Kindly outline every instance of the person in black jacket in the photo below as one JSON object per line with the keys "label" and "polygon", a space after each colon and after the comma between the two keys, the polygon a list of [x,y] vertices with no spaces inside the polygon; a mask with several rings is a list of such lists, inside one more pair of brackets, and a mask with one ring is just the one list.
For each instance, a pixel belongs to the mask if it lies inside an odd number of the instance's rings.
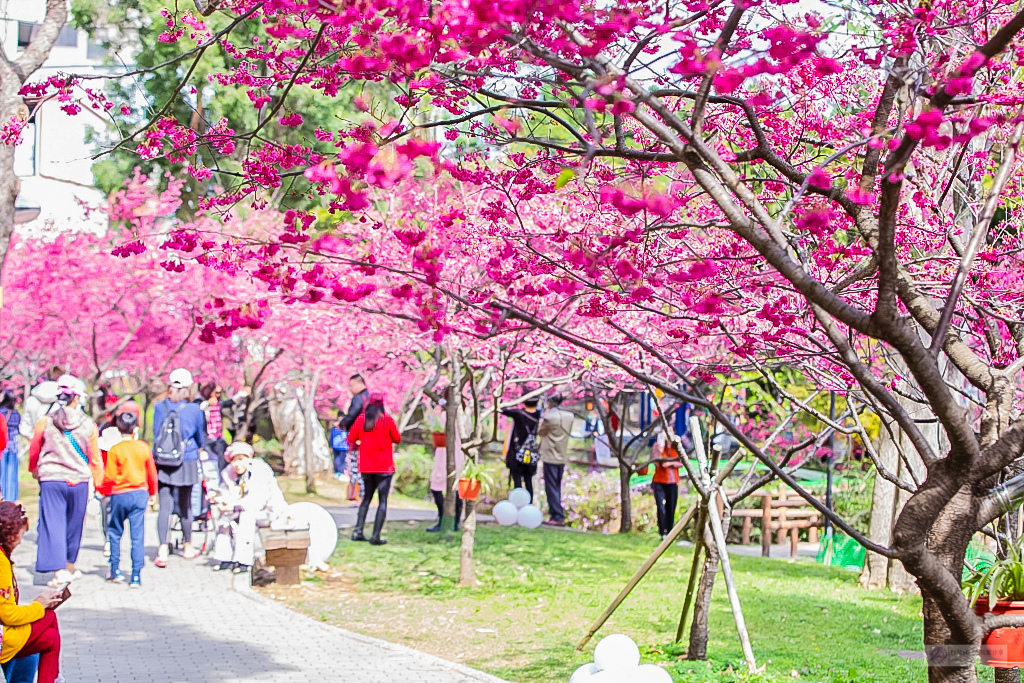
{"label": "person in black jacket", "polygon": [[534,398],[524,401],[522,409],[503,409],[501,413],[512,420],[512,428],[505,460],[516,488],[525,488],[533,501],[533,479],[537,472],[537,461],[528,465],[518,461],[516,455],[521,447],[531,435],[536,436],[541,413],[537,410],[538,399]]}
{"label": "person in black jacket", "polygon": [[[356,421],[364,412],[368,402],[369,394],[363,376],[357,373],[351,376],[349,382],[349,388],[352,398],[347,413],[339,419],[338,424],[339,428],[347,432],[351,430]],[[349,482],[347,494],[350,501],[358,500],[362,485],[362,483],[358,468],[358,447],[351,449],[348,456],[349,466]]]}

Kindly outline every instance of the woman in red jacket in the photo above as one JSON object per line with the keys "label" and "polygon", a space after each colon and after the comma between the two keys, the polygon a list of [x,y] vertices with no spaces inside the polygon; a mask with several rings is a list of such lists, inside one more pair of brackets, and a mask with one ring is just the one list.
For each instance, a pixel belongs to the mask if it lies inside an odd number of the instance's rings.
{"label": "woman in red jacket", "polygon": [[359,508],[355,528],[351,537],[353,541],[366,541],[363,531],[372,496],[377,492],[378,502],[372,537],[368,541],[373,545],[384,545],[387,541],[381,538],[387,511],[387,500],[392,478],[395,472],[393,446],[402,440],[393,418],[385,413],[382,394],[376,393],[370,395],[365,412],[357,418],[349,432],[348,441],[352,447],[359,446],[359,469],[363,479],[363,498]]}

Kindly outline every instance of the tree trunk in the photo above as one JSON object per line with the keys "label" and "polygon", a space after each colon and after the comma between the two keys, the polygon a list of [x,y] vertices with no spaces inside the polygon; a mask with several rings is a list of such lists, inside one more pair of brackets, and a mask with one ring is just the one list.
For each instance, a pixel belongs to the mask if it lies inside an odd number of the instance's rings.
{"label": "tree trunk", "polygon": [[619,460],[620,480],[620,498],[621,502],[620,533],[627,533],[631,532],[633,528],[632,521],[632,511],[630,489],[629,482],[632,475],[632,467],[624,461],[624,455],[620,452]]}
{"label": "tree trunk", "polygon": [[[20,191],[20,181],[14,172],[15,145],[0,144],[0,274],[8,251],[15,224],[15,202]],[[0,120],[5,122],[15,118],[27,119],[28,109],[23,100],[18,94],[22,83],[12,74],[10,77],[0,76]]]}
{"label": "tree trunk", "polygon": [[315,408],[315,395],[317,391],[321,372],[317,370],[313,374],[305,399],[306,407],[304,411],[305,425],[303,432],[306,489],[307,494],[316,494],[316,473],[317,467],[314,452],[313,439],[314,426],[318,420]]}
{"label": "tree trunk", "polygon": [[[26,81],[42,66],[66,21],[68,14],[68,3],[64,0],[47,0],[45,18],[28,46],[16,59],[10,61],[0,56],[0,120],[5,123],[13,118],[27,119],[30,112],[19,92]],[[0,275],[2,273],[15,225],[15,202],[20,190],[20,181],[14,172],[15,145],[0,144]],[[3,292],[0,288],[0,309],[3,304]],[[0,52],[5,47],[0,43]]]}
{"label": "tree trunk", "polygon": [[[880,545],[886,546],[890,544],[895,516],[896,486],[883,478],[875,471],[868,537],[872,541]],[[886,586],[889,573],[889,558],[868,551],[860,579],[864,588],[879,589]],[[891,472],[896,472],[899,461],[897,446],[885,426],[881,429],[877,451],[880,463]]]}
{"label": "tree trunk", "polygon": [[[893,542],[894,548],[913,547],[914,541],[927,534],[925,543],[932,556],[950,575],[959,579],[962,573],[965,552],[974,532],[978,509],[977,501],[967,486],[957,491],[945,506],[924,525],[918,523],[928,506],[921,501],[927,499],[929,491],[917,494],[909,501],[895,528]],[[966,634],[950,628],[943,614],[970,613],[966,597],[957,590],[952,598],[944,598],[942,593],[932,593],[927,582],[922,585],[923,642],[931,660],[928,673],[930,683],[975,683],[977,679],[974,662],[982,635],[980,627]],[[904,556],[908,571],[918,576],[935,575],[935,567],[919,562],[916,553]],[[936,665],[947,653],[956,657],[949,666]],[[953,603],[942,602],[951,599]]]}
{"label": "tree trunk", "polygon": [[443,511],[446,524],[450,519],[453,531],[456,523],[456,516],[457,490],[455,484],[456,453],[458,433],[458,427],[459,393],[454,383],[458,379],[453,377],[453,383],[445,391],[446,474],[445,494]]}
{"label": "tree trunk", "polygon": [[690,660],[706,660],[709,634],[709,615],[713,590],[719,563],[719,556],[718,549],[711,531],[705,523],[704,532],[704,542],[705,558],[695,598],[693,620],[690,632],[689,644],[686,657]]}
{"label": "tree trunk", "polygon": [[476,517],[476,501],[464,500],[465,510],[465,519],[462,530],[460,560],[459,586],[468,587],[476,585],[473,556],[475,543]]}

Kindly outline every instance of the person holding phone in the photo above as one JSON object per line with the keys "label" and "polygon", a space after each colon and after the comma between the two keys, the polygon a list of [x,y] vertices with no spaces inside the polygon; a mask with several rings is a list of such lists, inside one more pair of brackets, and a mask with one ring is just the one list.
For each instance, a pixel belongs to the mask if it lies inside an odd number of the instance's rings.
{"label": "person holding phone", "polygon": [[23,507],[18,503],[3,501],[0,505],[0,624],[3,630],[2,646],[0,646],[0,664],[5,665],[12,660],[39,655],[38,683],[55,683],[59,676],[61,639],[57,617],[53,610],[70,596],[66,583],[61,589],[42,593],[32,602],[26,605],[18,605],[20,594],[11,559],[14,549],[20,544],[29,524]]}

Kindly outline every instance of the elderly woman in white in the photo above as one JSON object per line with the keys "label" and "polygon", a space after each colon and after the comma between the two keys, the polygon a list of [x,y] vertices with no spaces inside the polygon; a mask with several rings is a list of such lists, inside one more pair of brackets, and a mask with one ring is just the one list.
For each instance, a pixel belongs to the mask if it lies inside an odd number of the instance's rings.
{"label": "elderly woman in white", "polygon": [[254,459],[254,452],[251,446],[243,442],[235,442],[230,445],[224,454],[229,463],[221,473],[221,488],[212,495],[212,508],[217,529],[214,550],[214,558],[218,563],[217,570],[230,570],[237,574],[248,571],[254,563],[254,546],[257,527],[261,522],[268,523],[284,512],[287,504],[270,466],[261,460]]}

